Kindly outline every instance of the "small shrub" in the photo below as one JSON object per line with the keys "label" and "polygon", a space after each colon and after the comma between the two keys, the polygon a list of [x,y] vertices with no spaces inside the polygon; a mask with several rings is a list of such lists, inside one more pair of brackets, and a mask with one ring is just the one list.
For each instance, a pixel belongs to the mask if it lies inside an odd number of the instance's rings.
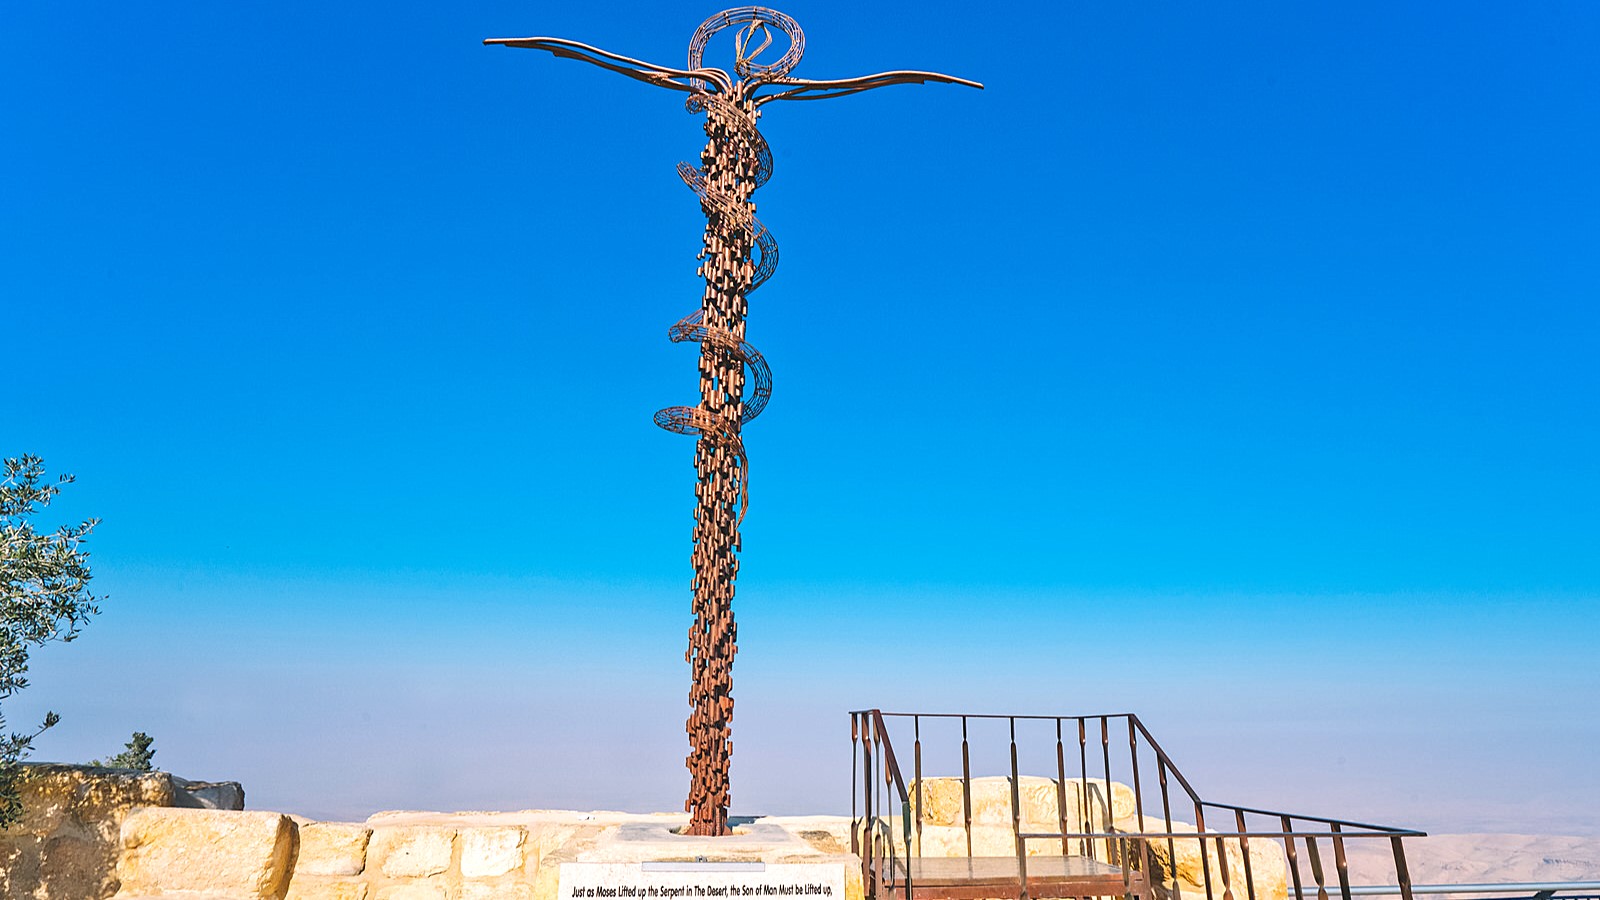
{"label": "small shrub", "polygon": [[155,751],[152,747],[153,738],[142,732],[134,732],[131,739],[125,746],[123,751],[105,760],[91,760],[88,765],[114,768],[129,769],[146,772],[153,771],[152,761]]}

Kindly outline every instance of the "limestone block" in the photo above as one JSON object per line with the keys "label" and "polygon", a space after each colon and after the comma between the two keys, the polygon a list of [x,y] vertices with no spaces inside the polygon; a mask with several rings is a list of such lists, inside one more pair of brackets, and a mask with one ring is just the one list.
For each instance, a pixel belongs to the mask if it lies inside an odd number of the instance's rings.
{"label": "limestone block", "polygon": [[845,900],[864,900],[864,893],[861,869],[859,865],[853,865],[847,862],[845,866]]}
{"label": "limestone block", "polygon": [[[1223,889],[1223,862],[1219,857],[1217,838],[1207,839],[1202,853],[1201,840],[1194,838],[1176,838],[1169,849],[1167,840],[1153,839],[1148,842],[1154,864],[1153,881],[1165,882],[1169,889],[1176,883],[1180,895],[1191,897],[1204,897],[1206,873],[1209,868],[1214,896],[1221,897]],[[1287,894],[1287,861],[1281,844],[1274,840],[1259,838],[1248,841],[1250,873],[1257,900],[1283,900]],[[1245,855],[1237,838],[1220,840],[1225,853],[1228,878],[1235,897],[1245,898]],[[1173,822],[1171,830],[1176,833],[1195,834],[1197,829],[1190,823]],[[1147,819],[1146,826],[1151,830],[1159,830],[1165,823],[1152,823]]]}
{"label": "limestone block", "polygon": [[829,855],[841,855],[849,852],[848,822],[838,827],[823,829],[810,829],[798,831],[798,836],[814,849],[821,853]]}
{"label": "limestone block", "polygon": [[171,777],[175,790],[175,801],[173,805],[187,807],[229,810],[244,810],[244,790],[238,782],[214,782],[192,781],[175,777]]}
{"label": "limestone block", "polygon": [[[0,843],[0,896],[9,897],[27,897],[32,895],[35,887],[39,885],[38,872],[38,856],[31,846],[38,841],[30,838],[28,851],[10,842]],[[101,896],[97,893],[85,893],[84,896]]]}
{"label": "limestone block", "polygon": [[1107,816],[1108,796],[1106,779],[1089,778],[1085,779],[1070,779],[1066,782],[1068,809],[1067,821],[1070,827],[1077,827],[1074,812],[1080,817],[1086,810],[1093,830],[1104,831],[1108,823],[1112,823],[1136,816],[1137,808],[1134,792],[1130,787],[1119,782],[1111,782],[1109,789],[1110,814]]}
{"label": "limestone block", "polygon": [[159,772],[145,773],[80,766],[44,764],[23,766],[18,788],[25,808],[20,830],[43,835],[52,833],[64,823],[76,822],[86,824],[115,819],[108,837],[114,837],[122,814],[134,806],[172,806],[175,801],[171,775]]}
{"label": "limestone block", "polygon": [[[970,794],[972,819],[974,824],[987,824],[1009,826],[1012,820],[1011,799],[1011,786],[1009,777],[999,776],[972,778]],[[1030,783],[1029,788],[1037,786]]]}
{"label": "limestone block", "polygon": [[379,864],[383,874],[394,877],[411,877],[435,875],[445,872],[450,866],[456,829],[447,827],[415,825],[409,826],[376,827],[372,832],[368,850],[368,860]]}
{"label": "limestone block", "polygon": [[530,835],[536,845],[537,853],[529,853],[530,857],[543,857],[552,855],[580,836],[593,837],[599,829],[562,823],[540,823]]}
{"label": "limestone block", "polygon": [[556,900],[559,893],[559,873],[560,857],[542,858],[536,870],[530,874],[534,890],[533,895],[534,900]]}
{"label": "limestone block", "polygon": [[[1092,830],[1104,830],[1107,823],[1135,813],[1135,793],[1127,786],[1113,781],[1108,789],[1105,779],[1069,779],[1059,790],[1055,779],[1038,776],[1021,776],[1018,787],[1023,830],[1054,831],[1060,830],[1059,795],[1066,795],[1068,829],[1079,829],[1086,815]],[[907,788],[914,815],[920,797],[924,825],[952,826],[965,824],[962,781],[959,777],[924,778],[920,785],[915,781]],[[970,799],[973,824],[1010,825],[1012,820],[1011,782],[1009,776],[983,776],[970,781]]]}
{"label": "limestone block", "polygon": [[460,864],[461,874],[467,878],[493,877],[505,874],[522,866],[524,862],[524,846],[527,834],[523,827],[494,827],[462,828],[459,834],[462,847]]}
{"label": "limestone block", "polygon": [[36,900],[93,900],[111,895],[117,885],[115,870],[122,821],[130,807],[177,805],[173,777],[164,773],[47,763],[22,765],[17,784],[23,807],[23,819],[0,833],[0,897],[30,897]]}
{"label": "limestone block", "polygon": [[489,884],[477,882],[464,882],[458,900],[534,900],[534,888],[526,883]]}
{"label": "limestone block", "polygon": [[[965,829],[958,825],[932,825],[924,823],[916,855],[933,858],[963,857],[967,855]],[[978,852],[978,836],[974,833],[974,855],[995,855]],[[1014,855],[1014,849],[1008,855]]]}
{"label": "limestone block", "polygon": [[379,890],[376,900],[448,900],[445,888],[437,884],[423,883],[414,883],[383,888]]}
{"label": "limestone block", "polygon": [[[960,826],[931,826],[924,824],[917,855],[925,857],[967,857],[966,830]],[[995,825],[974,824],[972,828],[972,857],[1014,857],[1016,853],[1015,836],[1009,824],[1003,826]],[[1060,840],[1028,840],[1025,847],[1029,856],[1048,855],[1060,855]],[[914,832],[913,841],[917,840]]]}
{"label": "limestone block", "polygon": [[87,887],[98,890],[93,896],[105,896],[110,886],[101,879],[99,884],[84,879],[84,873],[104,867],[104,848],[99,841],[65,833],[59,833],[44,840],[39,854],[37,876],[45,898],[60,898],[73,896],[77,890]]}
{"label": "limestone block", "polygon": [[183,891],[272,900],[281,897],[287,885],[293,842],[293,826],[288,818],[278,813],[172,808],[139,808],[127,815],[121,829],[122,852],[116,867],[121,882],[120,897]]}
{"label": "limestone block", "polygon": [[[965,821],[965,806],[967,799],[963,794],[962,780],[958,778],[926,778],[921,785],[914,781],[907,789],[914,817],[919,797],[925,806],[923,817],[924,824],[945,825],[962,825]],[[1010,778],[1003,776],[987,776],[972,779],[970,783],[970,802],[973,823],[1009,824],[1011,820]],[[1021,789],[1036,794],[1038,779],[1025,777]]]}
{"label": "limestone block", "polygon": [[940,777],[936,778],[925,778],[920,782],[913,780],[907,788],[914,815],[918,802],[922,807],[922,819],[925,825],[945,826],[958,825],[964,822],[963,797],[961,780],[957,778]]}
{"label": "limestone block", "polygon": [[284,900],[368,900],[369,886],[366,882],[350,879],[305,878],[299,872],[297,867]]}
{"label": "limestone block", "polygon": [[564,862],[587,861],[601,835],[608,833],[609,829],[582,829],[564,835],[556,849],[541,856],[536,866],[527,871],[527,877],[532,883],[534,900],[558,900],[560,865]]}
{"label": "limestone block", "polygon": [[300,844],[295,867],[295,875],[338,876],[359,875],[364,870],[371,830],[362,825],[354,824],[317,822],[303,825],[298,828]]}
{"label": "limestone block", "polygon": [[599,822],[545,822],[529,825],[529,838],[524,850],[528,860],[523,875],[534,887],[534,900],[556,900],[559,890],[559,869],[562,862],[589,861],[602,837],[616,834],[617,826]]}
{"label": "limestone block", "polygon": [[1254,882],[1256,900],[1283,900],[1288,896],[1289,885],[1287,861],[1280,844],[1276,841],[1257,839],[1249,843],[1249,855]]}

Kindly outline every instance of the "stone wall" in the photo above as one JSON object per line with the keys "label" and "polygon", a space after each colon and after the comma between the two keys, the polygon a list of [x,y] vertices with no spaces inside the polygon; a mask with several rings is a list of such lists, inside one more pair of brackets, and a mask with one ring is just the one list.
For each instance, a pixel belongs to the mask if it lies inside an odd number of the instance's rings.
{"label": "stone wall", "polygon": [[560,863],[652,859],[764,860],[770,862],[837,862],[846,869],[847,900],[861,900],[859,862],[847,853],[848,819],[793,820],[804,825],[798,832],[769,819],[748,824],[734,838],[687,838],[673,833],[686,816],[534,811],[507,813],[380,813],[361,823],[319,822],[274,812],[244,811],[244,794],[238,784],[193,782],[167,774],[58,764],[27,765],[19,786],[24,806],[24,819],[0,834],[0,896],[8,900],[439,900],[555,900]]}
{"label": "stone wall", "polygon": [[858,860],[842,852],[835,833],[848,829],[848,820],[795,832],[775,820],[757,820],[731,839],[682,838],[671,830],[687,821],[685,816],[533,811],[505,813],[379,813],[363,823],[322,823],[275,813],[150,808],[132,811],[122,825],[116,900],[199,898],[226,900],[556,900],[561,862],[599,862],[702,858],[715,861],[836,862],[846,870],[846,900],[862,900]]}
{"label": "stone wall", "polygon": [[137,807],[169,807],[243,809],[244,793],[236,782],[191,782],[163,772],[145,773],[128,770],[56,764],[24,764],[19,786],[24,812],[22,820],[0,834],[0,897],[42,900],[95,900],[108,896],[118,888],[115,872],[121,826],[130,809]]}

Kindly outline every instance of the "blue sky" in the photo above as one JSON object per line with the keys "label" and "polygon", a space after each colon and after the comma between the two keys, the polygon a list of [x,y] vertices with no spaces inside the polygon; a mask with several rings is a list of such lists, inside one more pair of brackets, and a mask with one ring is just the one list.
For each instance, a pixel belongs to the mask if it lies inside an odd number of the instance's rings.
{"label": "blue sky", "polygon": [[[1030,712],[1138,711],[1204,794],[1449,829],[1594,832],[1600,679],[1591,663],[1600,626],[1600,253],[1600,10],[1591,4],[1236,4],[1223,8],[1116,4],[850,4],[787,3],[808,34],[803,77],[923,67],[984,81],[988,89],[902,86],[826,103],[768,105],[762,123],[777,170],[755,199],[783,251],[776,277],[751,298],[749,337],[774,366],[774,402],[746,432],[753,481],[739,589],[735,812],[838,811],[849,802],[845,710],[864,706]],[[188,777],[242,779],[254,806],[342,818],[391,807],[672,809],[682,802],[693,442],[655,430],[650,413],[696,396],[694,351],[666,341],[666,328],[698,303],[699,207],[672,170],[704,141],[678,95],[530,51],[480,47],[481,38],[547,33],[674,65],[707,8],[670,4],[13,4],[0,14],[0,245],[13,386],[0,445],[79,476],[57,511],[105,519],[92,548],[105,611],[75,644],[36,653],[33,686],[6,706],[14,723],[61,711],[38,755],[73,760],[115,752],[134,728],[155,735],[159,762]]]}

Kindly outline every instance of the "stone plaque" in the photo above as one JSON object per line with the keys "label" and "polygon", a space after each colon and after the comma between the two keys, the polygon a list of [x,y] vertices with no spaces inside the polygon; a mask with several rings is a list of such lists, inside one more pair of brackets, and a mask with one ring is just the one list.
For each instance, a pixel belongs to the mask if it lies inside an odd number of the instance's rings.
{"label": "stone plaque", "polygon": [[837,863],[683,862],[647,862],[639,863],[561,863],[557,900],[797,900],[844,900],[844,864]]}

